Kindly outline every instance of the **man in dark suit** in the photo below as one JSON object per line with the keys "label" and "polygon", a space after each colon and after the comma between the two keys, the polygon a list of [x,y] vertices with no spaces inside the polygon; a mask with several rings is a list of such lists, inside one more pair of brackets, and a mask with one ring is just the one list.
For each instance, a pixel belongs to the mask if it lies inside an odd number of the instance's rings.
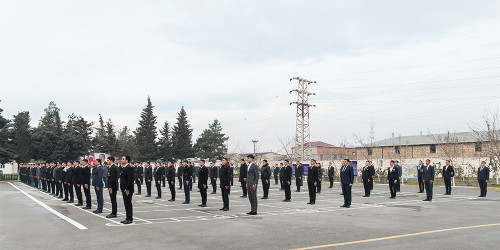
{"label": "man in dark suit", "polygon": [[216,166],[215,165],[215,161],[211,161],[210,166],[209,172],[209,176],[211,181],[211,183],[213,190],[211,194],[216,194],[217,182],[218,170]]}
{"label": "man in dark suit", "polygon": [[136,195],[140,195],[141,193],[141,188],[144,178],[143,170],[143,166],[139,163],[137,163],[135,171],[135,180],[137,187],[137,191]]}
{"label": "man in dark suit", "polygon": [[188,165],[188,161],[184,159],[183,163],[184,167],[183,178],[184,186],[185,200],[183,204],[190,204],[190,190],[191,192],[190,186],[192,175],[192,167],[191,169]]}
{"label": "man in dark suit", "polygon": [[480,196],[478,197],[486,197],[487,191],[487,184],[489,181],[489,177],[490,171],[488,167],[486,166],[486,162],[482,160],[481,165],[478,169],[477,179],[480,187]]}
{"label": "man in dark suit", "polygon": [[178,189],[181,190],[182,190],[183,184],[183,176],[185,168],[183,165],[182,161],[178,163],[180,164],[179,165],[177,171],[178,180],[180,185]]}
{"label": "man in dark suit", "polygon": [[280,167],[279,169],[278,164],[275,164],[273,172],[274,177],[275,181],[275,184],[273,185],[277,185],[278,183],[279,177],[279,173]]}
{"label": "man in dark suit", "polygon": [[65,179],[67,187],[67,190],[69,194],[69,201],[68,199],[67,203],[73,203],[74,201],[74,194],[73,187],[75,184],[73,181],[74,171],[74,167],[73,167],[71,162],[68,162],[66,172]]}
{"label": "man in dark suit", "polygon": [[117,217],[117,205],[116,196],[118,189],[118,181],[119,175],[120,173],[118,168],[115,164],[115,159],[113,156],[109,156],[107,160],[108,170],[107,175],[108,185],[108,189],[112,206],[112,210],[110,214],[105,217],[109,218],[113,218]]}
{"label": "man in dark suit", "polygon": [[398,171],[398,177],[396,187],[396,191],[399,192],[400,190],[402,174],[402,168],[399,164],[399,161],[397,160],[395,160],[395,167]]}
{"label": "man in dark suit", "polygon": [[344,159],[342,168],[340,172],[342,190],[344,195],[344,205],[340,206],[343,207],[350,208],[350,207],[352,200],[352,194],[351,192],[354,179],[354,172],[353,168],[350,164],[350,160],[348,159]]}
{"label": "man in dark suit", "polygon": [[129,165],[131,159],[130,156],[122,156],[121,162],[124,166],[121,171],[120,178],[120,188],[122,192],[124,204],[126,212],[126,219],[123,221],[120,222],[124,224],[129,224],[133,222],[133,215],[132,198],[134,190],[134,172],[132,166]]}
{"label": "man in dark suit", "polygon": [[103,180],[104,170],[102,166],[101,165],[101,159],[96,159],[96,164],[97,165],[92,168],[92,186],[94,186],[95,191],[97,199],[97,205],[98,203],[97,209],[93,212],[96,213],[102,213],[103,205],[103,187],[104,189]]}
{"label": "man in dark suit", "polygon": [[316,165],[316,161],[313,159],[311,159],[310,164],[308,170],[308,180],[307,178],[309,195],[310,200],[308,204],[313,205],[315,204],[316,196],[316,188],[318,180],[318,173]]}
{"label": "man in dark suit", "polygon": [[280,163],[279,177],[280,181],[280,190],[283,190],[284,188],[283,181],[284,177],[284,173],[285,167],[284,169],[283,163]]}
{"label": "man in dark suit", "polygon": [[[63,167],[59,162],[58,165],[55,169],[54,171],[56,186],[56,196],[60,197],[58,198],[63,198],[62,180],[63,176]],[[37,175],[36,174],[33,167],[33,175]]]}
{"label": "man in dark suit", "polygon": [[155,167],[154,173],[155,181],[155,186],[157,190],[157,194],[156,199],[160,199],[162,195],[161,194],[162,180],[164,173],[164,167],[159,164],[158,163]]}
{"label": "man in dark suit", "polygon": [[303,178],[304,168],[300,162],[298,160],[296,163],[295,174],[296,182],[296,186],[297,188],[295,192],[300,192],[300,188],[303,184]]}
{"label": "man in dark suit", "polygon": [[231,174],[230,173],[230,168],[227,157],[226,159],[225,157],[222,161],[219,174],[220,178],[220,185],[222,196],[223,206],[224,207],[219,210],[225,211],[229,211],[229,191]]}
{"label": "man in dark suit", "polygon": [[198,188],[200,189],[200,193],[202,201],[202,204],[198,205],[201,207],[206,207],[207,198],[207,194],[208,182],[207,184],[208,178],[208,170],[205,166],[205,162],[204,160],[200,160],[199,165],[200,166],[198,169]]}
{"label": "man in dark suit", "polygon": [[316,187],[317,189],[317,193],[321,193],[321,184],[323,175],[323,171],[322,167],[320,163],[317,163],[318,175],[318,183]]}
{"label": "man in dark suit", "polygon": [[175,181],[176,171],[174,166],[173,161],[169,161],[168,164],[168,169],[166,169],[166,176],[169,187],[171,194],[171,199],[167,201],[171,201],[171,202],[175,201],[175,193],[176,195],[175,186]]}
{"label": "man in dark suit", "polygon": [[291,188],[292,172],[293,172],[288,160],[285,160],[285,164],[283,168],[283,186],[285,190],[285,200],[284,198],[283,202],[290,202],[291,200]]}
{"label": "man in dark suit", "polygon": [[396,187],[398,179],[398,171],[396,167],[394,165],[395,162],[392,160],[390,162],[390,166],[388,169],[388,173],[387,180],[388,182],[391,195],[390,198],[395,200],[397,191]]}
{"label": "man in dark suit", "polygon": [[191,175],[188,179],[189,179],[189,190],[192,191],[192,188],[193,180],[195,177],[195,169],[191,162],[188,162],[188,167],[186,168],[189,168],[189,173],[190,171]]}
{"label": "man in dark suit", "polygon": [[330,184],[329,188],[333,188],[334,180],[334,168],[332,164],[332,162],[329,162],[328,172],[328,176]]}
{"label": "man in dark suit", "polygon": [[[230,165],[230,184],[231,182],[230,186],[233,186],[234,182],[233,184],[234,178],[234,167],[232,163]],[[229,187],[229,195],[230,193],[231,187]]]}
{"label": "man in dark suit", "polygon": [[367,161],[366,160],[365,165],[362,170],[362,174],[363,184],[365,192],[365,195],[362,197],[370,197],[371,187],[375,173],[374,167],[371,165],[371,161]]}
{"label": "man in dark suit", "polygon": [[271,170],[269,165],[268,164],[267,160],[263,160],[263,164],[261,168],[261,175],[263,190],[263,197],[260,199],[268,199],[268,196],[270,185]]}
{"label": "man in dark suit", "polygon": [[79,202],[75,205],[78,206],[82,206],[83,204],[83,199],[81,189],[82,182],[81,182],[83,174],[82,168],[79,166],[80,162],[78,161],[74,161],[73,166],[74,164],[74,169],[73,180],[75,191],[78,201]]}
{"label": "man in dark suit", "polygon": [[147,191],[147,195],[144,197],[151,197],[151,186],[153,179],[152,170],[152,166],[151,168],[150,162],[145,162],[145,166],[144,175]]}
{"label": "man in dark suit", "polygon": [[250,215],[257,215],[257,208],[258,204],[257,195],[257,188],[259,177],[259,170],[257,164],[253,163],[254,157],[253,155],[248,155],[247,158],[248,165],[244,165],[247,166],[247,172],[246,170],[247,175],[246,184],[247,184],[248,196],[251,206],[251,211],[246,214]]}
{"label": "man in dark suit", "polygon": [[90,185],[90,177],[91,173],[90,168],[88,164],[88,160],[84,159],[83,161],[82,159],[82,166],[83,164],[82,171],[83,175],[79,176],[81,177],[81,183],[84,187],[84,191],[86,199],[86,206],[82,209],[89,209],[91,208],[91,204]]}
{"label": "man in dark suit", "polygon": [[428,158],[426,161],[426,165],[424,166],[423,173],[423,180],[425,184],[426,195],[426,199],[422,200],[425,201],[432,201],[433,193],[433,184],[435,173],[434,167],[431,164],[430,166],[430,161]]}
{"label": "man in dark suit", "polygon": [[[165,187],[165,181],[166,177],[165,173],[162,177],[162,186]],[[165,163],[160,163],[160,166],[163,167],[164,171],[165,170],[169,167],[166,165],[165,164]]]}
{"label": "man in dark suit", "polygon": [[241,158],[240,163],[239,182],[241,183],[242,191],[243,195],[240,197],[244,198],[247,197],[247,184],[246,186],[247,179],[247,175],[248,167],[243,158],[242,160]]}
{"label": "man in dark suit", "polygon": [[450,160],[446,160],[445,166],[443,168],[442,174],[444,181],[445,185],[445,189],[446,191],[444,195],[451,195],[451,183],[455,173],[454,170],[453,166],[450,165]]}
{"label": "man in dark suit", "polygon": [[417,175],[419,187],[419,192],[417,193],[423,193],[424,189],[424,185],[422,177],[423,177],[423,169],[424,165],[422,161],[423,160],[420,160],[418,165],[417,166]]}

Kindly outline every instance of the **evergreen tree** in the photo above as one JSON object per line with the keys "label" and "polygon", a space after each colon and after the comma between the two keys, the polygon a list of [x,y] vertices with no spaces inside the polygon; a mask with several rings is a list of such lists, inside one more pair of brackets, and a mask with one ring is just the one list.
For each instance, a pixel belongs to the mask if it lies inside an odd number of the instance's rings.
{"label": "evergreen tree", "polygon": [[20,112],[14,116],[13,129],[13,134],[15,149],[17,157],[17,162],[24,163],[29,162],[31,158],[32,153],[31,146],[31,129],[29,124],[30,120],[30,116],[28,111],[23,111],[25,112]]}
{"label": "evergreen tree", "polygon": [[101,114],[99,114],[98,126],[96,129],[96,133],[94,139],[93,137],[92,146],[94,152],[101,153],[111,153],[108,151],[106,151],[105,146],[105,139],[106,131],[105,124],[103,118]]}
{"label": "evergreen tree", "polygon": [[38,126],[33,133],[33,144],[35,149],[37,159],[44,161],[63,161],[68,151],[67,145],[64,141],[63,134],[63,128],[64,124],[60,117],[60,111],[54,102],[50,102],[48,107],[44,110],[45,112],[44,116],[42,117]]}
{"label": "evergreen tree", "polygon": [[172,152],[174,157],[179,159],[183,159],[194,156],[192,145],[192,130],[188,122],[186,112],[183,106],[178,115],[177,122],[173,129],[172,137],[171,142],[172,140]]}
{"label": "evergreen tree", "polygon": [[14,147],[11,128],[11,124],[10,120],[7,119],[2,116],[3,109],[0,108],[0,164],[4,164],[12,160],[17,157],[16,156],[14,152]]}
{"label": "evergreen tree", "polygon": [[136,144],[139,155],[138,156],[138,160],[142,161],[149,160],[156,160],[158,152],[157,141],[157,136],[156,117],[153,113],[153,109],[154,107],[149,96],[148,97],[147,102],[147,106],[143,110],[140,115],[139,126],[136,130],[134,134],[135,134]]}
{"label": "evergreen tree", "polygon": [[168,160],[172,158],[172,154],[171,135],[169,125],[167,121],[166,120],[163,127],[160,131],[161,137],[159,140],[159,156],[161,159]]}
{"label": "evergreen tree", "polygon": [[225,143],[228,139],[222,131],[222,127],[217,119],[211,124],[209,124],[209,128],[204,130],[197,140],[194,146],[195,151],[197,156],[201,158],[220,159],[227,153],[227,147]]}
{"label": "evergreen tree", "polygon": [[126,125],[122,130],[119,131],[117,140],[118,142],[118,147],[120,150],[117,155],[120,157],[120,156],[124,155],[128,155],[131,157],[132,161],[137,161],[138,157],[138,150],[135,143],[135,137],[131,134],[129,129],[128,129]]}
{"label": "evergreen tree", "polygon": [[64,133],[64,138],[68,148],[66,159],[72,160],[82,156],[86,156],[90,152],[91,146],[91,136],[93,128],[92,129],[93,122],[88,122],[80,116],[76,116],[75,114],[68,115],[68,121],[65,128]]}
{"label": "evergreen tree", "polygon": [[115,132],[114,126],[111,119],[108,119],[108,120],[104,126],[104,134],[102,137],[102,149],[101,153],[108,153],[117,157],[121,150],[120,150],[118,141],[117,136]]}

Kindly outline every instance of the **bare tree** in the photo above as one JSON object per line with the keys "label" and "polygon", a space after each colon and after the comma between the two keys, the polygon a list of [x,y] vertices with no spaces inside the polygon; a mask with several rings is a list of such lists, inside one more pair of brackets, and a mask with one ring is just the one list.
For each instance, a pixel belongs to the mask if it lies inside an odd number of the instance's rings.
{"label": "bare tree", "polygon": [[281,149],[277,152],[284,152],[287,158],[292,159],[293,159],[294,154],[293,153],[293,146],[294,140],[293,138],[289,138],[283,139],[277,136],[276,136],[279,143],[280,143],[281,147]]}
{"label": "bare tree", "polygon": [[[477,138],[477,142],[476,147],[481,147],[481,151],[485,152],[488,157],[490,161],[489,165],[493,173],[496,177],[497,186],[499,182],[498,177],[499,164],[500,156],[500,119],[499,111],[498,109],[494,111],[486,111],[483,116],[483,120],[481,124],[476,124],[472,127],[471,127]],[[482,142],[489,142],[483,144]]]}

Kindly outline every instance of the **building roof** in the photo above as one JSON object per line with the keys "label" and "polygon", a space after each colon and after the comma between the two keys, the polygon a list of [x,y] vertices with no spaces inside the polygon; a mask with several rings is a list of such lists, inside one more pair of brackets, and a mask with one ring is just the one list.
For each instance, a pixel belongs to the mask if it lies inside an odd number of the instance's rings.
{"label": "building roof", "polygon": [[315,142],[305,143],[305,145],[307,148],[312,147],[333,147],[335,146],[321,141],[313,141]]}
{"label": "building roof", "polygon": [[[428,145],[435,144],[458,143],[471,143],[480,141],[483,142],[489,141],[486,132],[459,132],[457,133],[435,134],[424,135],[408,136],[399,136],[373,142],[373,147],[384,147],[402,145]],[[372,145],[364,145],[360,147],[368,147]]]}

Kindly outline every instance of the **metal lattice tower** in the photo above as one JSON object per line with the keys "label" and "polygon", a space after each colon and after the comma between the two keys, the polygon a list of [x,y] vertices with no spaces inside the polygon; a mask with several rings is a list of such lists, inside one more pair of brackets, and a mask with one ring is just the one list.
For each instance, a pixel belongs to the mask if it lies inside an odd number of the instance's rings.
{"label": "metal lattice tower", "polygon": [[310,143],[310,134],[309,111],[309,107],[315,107],[315,105],[310,105],[307,98],[311,95],[315,95],[315,93],[310,93],[307,89],[309,84],[317,82],[315,81],[311,81],[297,77],[295,77],[290,79],[290,81],[294,80],[298,80],[298,88],[290,91],[290,93],[297,92],[297,101],[289,104],[297,104],[296,121],[295,151],[296,155],[300,157],[302,161],[306,160],[305,157],[306,144],[309,145]]}

